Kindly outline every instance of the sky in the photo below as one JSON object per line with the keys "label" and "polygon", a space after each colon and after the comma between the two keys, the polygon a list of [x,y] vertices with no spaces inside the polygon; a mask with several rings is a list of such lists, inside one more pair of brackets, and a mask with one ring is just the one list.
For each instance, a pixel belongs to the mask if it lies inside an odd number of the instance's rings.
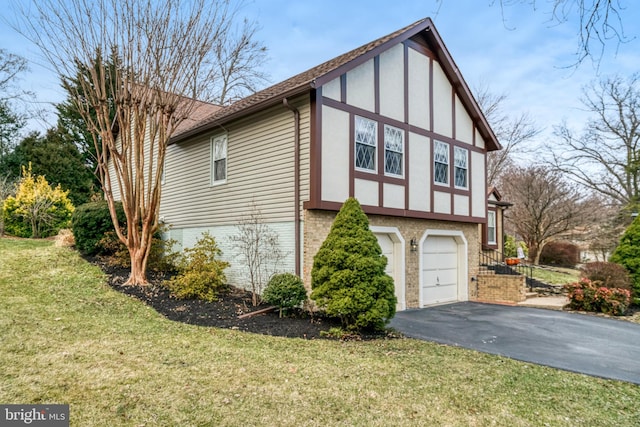
{"label": "sky", "polygon": [[[297,0],[247,0],[239,15],[258,21],[261,28],[257,35],[267,48],[269,59],[263,66],[273,84],[426,17],[430,17],[471,90],[486,86],[491,93],[507,95],[504,108],[515,116],[526,112],[542,131],[534,143],[553,141],[553,127],[564,121],[575,130],[580,130],[589,116],[580,102],[583,87],[596,79],[616,74],[627,77],[640,70],[640,6],[630,0],[619,0],[622,5],[630,5],[622,12],[623,26],[627,42],[620,44],[611,39],[598,63],[587,58],[578,68],[574,66],[578,44],[578,25],[575,19],[561,24],[551,21],[549,0],[537,0],[533,6],[531,0],[505,0],[506,6],[501,7],[499,0],[325,0],[321,1]],[[0,47],[29,59],[31,71],[21,77],[20,86],[36,94],[36,105],[51,112],[44,120],[29,120],[28,129],[42,131],[55,123],[53,104],[65,98],[58,79],[43,63],[36,48],[2,21],[13,20],[11,8],[2,7],[0,11]]]}

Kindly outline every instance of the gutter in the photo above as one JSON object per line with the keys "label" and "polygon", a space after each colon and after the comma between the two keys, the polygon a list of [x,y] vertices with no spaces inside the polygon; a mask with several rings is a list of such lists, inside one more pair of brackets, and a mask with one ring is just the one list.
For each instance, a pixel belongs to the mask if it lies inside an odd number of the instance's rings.
{"label": "gutter", "polygon": [[283,105],[294,113],[294,118],[294,234],[295,246],[294,250],[295,264],[295,274],[300,277],[301,276],[300,259],[301,252],[300,247],[301,238],[300,227],[300,114],[298,109],[290,105],[286,97],[283,100]]}

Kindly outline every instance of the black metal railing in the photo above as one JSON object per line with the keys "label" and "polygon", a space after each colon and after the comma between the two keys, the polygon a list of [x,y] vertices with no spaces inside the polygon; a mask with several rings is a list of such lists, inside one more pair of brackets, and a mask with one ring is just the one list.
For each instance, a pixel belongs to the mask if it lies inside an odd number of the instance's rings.
{"label": "black metal railing", "polygon": [[527,284],[532,291],[537,282],[533,277],[533,267],[525,263],[522,259],[507,257],[502,253],[495,250],[490,251],[480,251],[480,266],[485,268],[490,271],[494,271],[495,274],[508,275],[524,275],[526,279]]}

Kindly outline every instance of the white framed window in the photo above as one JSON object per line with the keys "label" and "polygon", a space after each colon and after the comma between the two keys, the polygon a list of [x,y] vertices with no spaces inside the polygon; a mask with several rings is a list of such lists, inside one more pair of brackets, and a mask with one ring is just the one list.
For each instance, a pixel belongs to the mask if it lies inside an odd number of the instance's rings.
{"label": "white framed window", "polygon": [[496,233],[496,211],[488,211],[487,222],[487,243],[493,245],[497,244]]}
{"label": "white framed window", "polygon": [[454,147],[454,184],[456,188],[468,189],[468,150],[460,147]]}
{"label": "white framed window", "polygon": [[435,140],[434,143],[434,183],[444,185],[449,185],[449,144]]}
{"label": "white framed window", "polygon": [[355,166],[357,169],[374,172],[378,169],[376,167],[377,135],[377,122],[359,116],[355,116]]}
{"label": "white framed window", "polygon": [[404,131],[400,129],[388,125],[384,125],[385,174],[402,177],[403,175],[403,163],[404,141]]}
{"label": "white framed window", "polygon": [[227,134],[211,138],[211,185],[217,185],[226,183],[227,175]]}

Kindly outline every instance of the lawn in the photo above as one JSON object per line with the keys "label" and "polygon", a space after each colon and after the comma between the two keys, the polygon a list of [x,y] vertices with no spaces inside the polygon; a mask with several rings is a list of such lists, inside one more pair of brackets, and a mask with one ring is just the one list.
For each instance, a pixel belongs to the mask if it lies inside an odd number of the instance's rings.
{"label": "lawn", "polygon": [[578,281],[580,277],[580,271],[576,269],[553,267],[532,266],[532,270],[533,278],[545,283],[553,285],[564,285]]}
{"label": "lawn", "polygon": [[405,339],[352,342],[279,338],[213,328],[192,326],[169,321],[145,305],[108,287],[101,271],[85,262],[69,249],[54,247],[50,242],[0,239],[0,403],[69,403],[72,426],[389,426],[447,425],[452,426],[574,426],[579,425],[640,426],[640,387],[631,384],[598,379],[451,347]]}

